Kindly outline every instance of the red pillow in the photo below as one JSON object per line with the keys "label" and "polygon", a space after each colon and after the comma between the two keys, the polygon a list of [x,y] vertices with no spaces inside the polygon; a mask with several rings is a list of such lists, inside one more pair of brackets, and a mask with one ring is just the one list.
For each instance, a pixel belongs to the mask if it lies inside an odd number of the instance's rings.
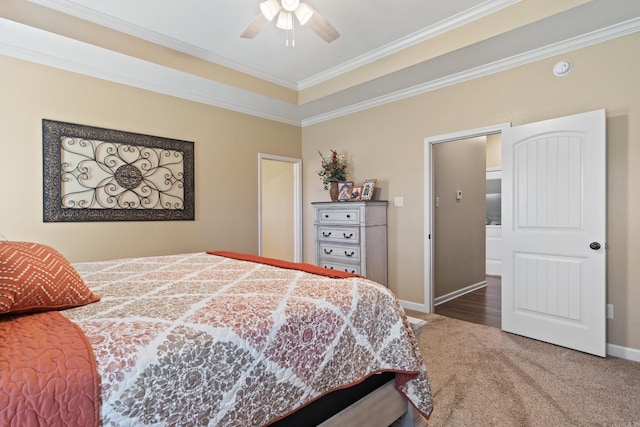
{"label": "red pillow", "polygon": [[34,312],[62,309],[84,305],[98,301],[100,298],[91,292],[76,271],[64,256],[54,249],[48,246],[36,243],[24,242],[0,241],[0,314]]}

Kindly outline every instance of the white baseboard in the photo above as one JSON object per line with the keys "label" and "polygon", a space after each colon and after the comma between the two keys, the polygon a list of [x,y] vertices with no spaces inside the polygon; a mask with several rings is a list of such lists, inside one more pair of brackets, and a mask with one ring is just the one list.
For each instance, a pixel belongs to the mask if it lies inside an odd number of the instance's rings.
{"label": "white baseboard", "polygon": [[624,359],[637,362],[640,362],[640,350],[632,348],[611,344],[607,344],[607,355],[610,356]]}
{"label": "white baseboard", "polygon": [[418,303],[402,300],[400,300],[400,304],[404,309],[408,309],[416,311],[423,313],[428,313],[432,312],[429,309],[428,305],[424,304]]}
{"label": "white baseboard", "polygon": [[465,294],[469,293],[487,286],[486,280],[469,286],[450,293],[436,298],[434,300],[434,306],[441,304],[456,298]]}
{"label": "white baseboard", "polygon": [[[607,346],[607,355],[613,357],[619,358],[636,362],[640,362],[640,350],[608,343]],[[404,309],[408,309],[423,313],[430,313],[429,307],[425,304],[416,303],[410,301],[400,300],[400,304]],[[482,284],[477,284],[470,287],[477,287],[474,290],[483,286]],[[452,299],[451,297],[446,300]],[[467,291],[467,293],[472,291]],[[442,301],[438,303],[445,302]]]}

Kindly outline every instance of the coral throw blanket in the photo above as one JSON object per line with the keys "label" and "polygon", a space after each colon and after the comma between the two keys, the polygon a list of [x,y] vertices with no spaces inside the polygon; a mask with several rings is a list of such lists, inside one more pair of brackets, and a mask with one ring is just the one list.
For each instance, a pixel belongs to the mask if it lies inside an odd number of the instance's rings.
{"label": "coral throw blanket", "polygon": [[75,324],[56,311],[41,313],[0,317],[0,412],[0,425],[5,426],[19,425],[24,426],[97,426],[99,422],[100,395],[99,382],[94,355],[84,335]]}
{"label": "coral throw blanket", "polygon": [[220,256],[274,266],[282,268],[302,271],[322,276],[333,278],[340,278],[363,277],[352,273],[341,271],[328,269],[310,264],[302,263],[298,263],[248,254],[224,251],[207,251],[208,254]]}

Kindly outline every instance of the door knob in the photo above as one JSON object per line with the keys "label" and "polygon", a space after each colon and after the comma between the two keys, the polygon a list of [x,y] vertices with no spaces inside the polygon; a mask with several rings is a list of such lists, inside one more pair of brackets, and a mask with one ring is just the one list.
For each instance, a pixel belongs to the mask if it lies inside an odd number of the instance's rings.
{"label": "door knob", "polygon": [[600,243],[596,242],[593,242],[589,245],[591,249],[596,250],[600,249],[601,247]]}

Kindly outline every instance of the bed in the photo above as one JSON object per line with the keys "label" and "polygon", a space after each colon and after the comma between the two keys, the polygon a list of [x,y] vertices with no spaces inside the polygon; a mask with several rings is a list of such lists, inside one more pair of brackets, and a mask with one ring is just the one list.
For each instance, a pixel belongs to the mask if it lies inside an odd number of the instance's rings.
{"label": "bed", "polygon": [[[427,373],[413,332],[395,296],[383,286],[354,275],[343,275],[313,266],[226,252],[199,253],[70,264],[54,249],[43,245],[18,242],[18,256],[14,242],[0,242],[0,314],[0,335],[7,338],[0,347],[0,368],[13,373],[0,379],[0,409],[0,425],[19,425],[30,419],[45,424],[118,426],[171,426],[356,425],[366,421],[366,425],[389,425],[399,418],[404,425],[412,425],[413,413],[427,418],[433,406]],[[21,272],[29,263],[40,263],[33,280],[56,285],[35,299],[35,307],[7,309],[9,299],[16,300],[16,283],[27,276]],[[51,360],[41,360],[39,349],[31,348],[49,340],[61,340],[43,354],[51,354],[69,377],[49,379]],[[66,290],[69,294],[43,308],[42,301]],[[62,360],[61,346],[64,352],[78,351]],[[43,279],[48,268],[57,276]],[[323,404],[333,399],[343,406]],[[38,370],[37,375],[25,374],[30,369]],[[31,355],[35,368],[26,365]],[[15,260],[25,256],[30,259],[20,263]],[[39,339],[31,330],[41,330]],[[34,321],[38,327],[25,326]],[[71,285],[59,285],[66,279]]]}

